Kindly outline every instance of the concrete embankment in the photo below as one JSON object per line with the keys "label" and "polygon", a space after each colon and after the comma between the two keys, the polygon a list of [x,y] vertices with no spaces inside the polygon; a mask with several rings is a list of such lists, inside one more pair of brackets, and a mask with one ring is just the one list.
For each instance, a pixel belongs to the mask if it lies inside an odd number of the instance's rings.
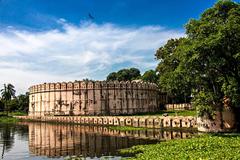
{"label": "concrete embankment", "polygon": [[161,116],[44,116],[40,117],[34,116],[14,116],[17,118],[24,120],[29,120],[43,122],[50,122],[67,123],[71,123],[88,125],[109,126],[128,126],[135,127],[154,128],[193,128],[191,129],[197,128],[196,117],[188,116],[165,116],[167,117]]}

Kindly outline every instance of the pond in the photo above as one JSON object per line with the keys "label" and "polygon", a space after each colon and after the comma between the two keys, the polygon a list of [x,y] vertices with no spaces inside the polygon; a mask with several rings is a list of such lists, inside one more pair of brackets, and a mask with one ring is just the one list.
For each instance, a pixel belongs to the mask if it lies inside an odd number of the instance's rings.
{"label": "pond", "polygon": [[117,160],[122,158],[118,153],[118,150],[124,148],[128,148],[135,145],[155,143],[166,140],[191,137],[197,132],[191,131],[171,131],[155,129],[147,130],[140,130],[124,131],[114,130],[111,128],[99,126],[86,126],[62,124],[41,123],[33,122],[23,122],[16,124],[0,124],[0,149],[1,159],[11,160],[20,159],[36,159],[34,160],[43,159],[64,159],[71,156],[80,156],[87,159],[98,159],[105,158]]}

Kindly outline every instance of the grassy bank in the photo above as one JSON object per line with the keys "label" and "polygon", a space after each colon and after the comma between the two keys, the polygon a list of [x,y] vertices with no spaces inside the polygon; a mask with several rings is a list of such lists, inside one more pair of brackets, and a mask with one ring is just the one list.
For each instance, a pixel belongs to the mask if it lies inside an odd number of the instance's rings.
{"label": "grassy bank", "polygon": [[25,116],[28,114],[25,112],[21,112],[17,111],[15,112],[7,112],[9,113],[5,112],[0,112],[0,116],[8,116],[6,115],[11,116]]}
{"label": "grassy bank", "polygon": [[20,120],[11,116],[0,116],[0,123],[15,123],[19,121]]}
{"label": "grassy bank", "polygon": [[159,111],[154,113],[148,113],[138,114],[135,116],[151,116],[149,115],[154,116],[164,116],[162,115],[167,114],[169,116],[196,116],[197,114],[196,110],[161,110],[163,111]]}
{"label": "grassy bank", "polygon": [[158,160],[175,159],[183,159],[181,160],[190,159],[225,159],[223,160],[230,159],[240,159],[240,134],[236,135],[207,135],[190,139],[172,140],[173,141],[162,142],[158,144],[149,145],[145,145],[135,146],[129,149],[124,149],[120,151],[122,154],[131,155],[136,155],[133,157],[129,159],[143,160],[150,159]]}
{"label": "grassy bank", "polygon": [[12,117],[15,116],[23,116],[28,114],[24,112],[9,112],[7,115],[7,112],[0,112],[0,123],[15,123],[21,121],[19,119]]}
{"label": "grassy bank", "polygon": [[11,116],[25,116],[29,114],[25,112],[24,112],[12,112],[8,114]]}

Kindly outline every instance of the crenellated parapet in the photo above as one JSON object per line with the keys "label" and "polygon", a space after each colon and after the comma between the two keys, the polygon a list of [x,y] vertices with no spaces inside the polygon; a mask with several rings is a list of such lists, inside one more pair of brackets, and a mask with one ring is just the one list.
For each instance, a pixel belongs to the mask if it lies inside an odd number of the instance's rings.
{"label": "crenellated parapet", "polygon": [[114,115],[131,114],[147,112],[153,112],[158,110],[159,106],[158,100],[159,96],[158,95],[159,91],[157,85],[152,83],[140,82],[120,81],[76,81],[72,82],[68,82],[46,83],[32,86],[29,89],[30,94],[29,99],[29,115],[39,116],[54,115]]}
{"label": "crenellated parapet", "polygon": [[66,82],[48,83],[40,84],[32,86],[29,89],[30,94],[45,92],[64,91],[68,91],[85,89],[120,89],[139,90],[158,90],[158,89],[157,85],[153,83],[141,82],[120,81],[76,81],[74,82]]}

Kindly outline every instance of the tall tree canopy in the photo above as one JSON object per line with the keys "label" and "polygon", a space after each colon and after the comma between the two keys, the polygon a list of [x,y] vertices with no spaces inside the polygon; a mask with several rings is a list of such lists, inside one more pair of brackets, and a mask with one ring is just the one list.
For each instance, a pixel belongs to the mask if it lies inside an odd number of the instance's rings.
{"label": "tall tree canopy", "polygon": [[140,78],[141,74],[140,75],[140,70],[136,68],[131,68],[129,69],[122,69],[117,72],[113,72],[108,75],[107,77],[107,81],[111,81],[109,80],[113,81],[115,80],[122,81],[129,81],[134,80]]}
{"label": "tall tree canopy", "polygon": [[29,92],[24,93],[26,94],[22,94],[18,96],[17,97],[18,104],[17,107],[18,110],[21,111],[27,112],[28,111],[29,99]]}
{"label": "tall tree canopy", "polygon": [[156,71],[153,70],[149,70],[147,71],[142,75],[141,79],[146,82],[157,83],[158,79],[158,75],[157,75]]}
{"label": "tall tree canopy", "polygon": [[16,92],[13,85],[11,84],[4,84],[4,88],[0,90],[1,94],[1,96],[2,100],[6,101],[11,100],[14,96],[15,98],[15,92]]}
{"label": "tall tree canopy", "polygon": [[194,97],[193,103],[198,107],[200,111],[210,111],[210,108],[217,108],[223,106],[223,101],[226,97],[229,101],[230,106],[237,107],[240,103],[240,24],[240,4],[229,0],[223,0],[217,2],[213,7],[206,10],[201,16],[199,20],[194,19],[190,20],[186,26],[186,36],[187,37],[173,40],[169,40],[167,44],[159,49],[156,54],[156,58],[160,61],[157,70],[160,74],[160,87],[168,91],[173,95],[181,97],[184,92],[187,96],[193,93]]}
{"label": "tall tree canopy", "polygon": [[179,67],[181,60],[181,56],[182,54],[180,50],[178,50],[181,45],[183,45],[183,44],[186,39],[185,38],[181,38],[179,39],[170,39],[165,46],[159,48],[156,53],[156,55],[155,53],[156,59],[160,61],[156,69],[159,73],[160,76],[158,85],[159,84],[160,88],[163,92],[167,92],[172,99],[174,100],[173,103],[184,102],[189,101],[189,98],[191,94],[191,79],[190,75],[188,75],[187,71]]}
{"label": "tall tree canopy", "polygon": [[3,104],[2,100],[0,100],[0,111],[3,111],[4,109],[4,102]]}
{"label": "tall tree canopy", "polygon": [[4,84],[3,88],[0,90],[1,92],[0,107],[0,111],[2,111],[4,110],[8,112],[9,111],[21,111],[26,112],[28,111],[29,99],[29,93],[23,94],[16,96],[15,97],[15,92],[16,92],[14,88],[16,88],[11,84]]}
{"label": "tall tree canopy", "polygon": [[9,111],[19,111],[26,112],[28,111],[29,99],[29,93],[27,92],[26,94],[22,94],[17,96],[9,101],[8,104]]}
{"label": "tall tree canopy", "polygon": [[4,84],[4,88],[0,90],[1,94],[1,100],[3,101],[4,105],[4,110],[7,111],[7,115],[10,108],[9,107],[9,103],[14,96],[15,98],[15,92],[16,92],[13,85],[11,84]]}

